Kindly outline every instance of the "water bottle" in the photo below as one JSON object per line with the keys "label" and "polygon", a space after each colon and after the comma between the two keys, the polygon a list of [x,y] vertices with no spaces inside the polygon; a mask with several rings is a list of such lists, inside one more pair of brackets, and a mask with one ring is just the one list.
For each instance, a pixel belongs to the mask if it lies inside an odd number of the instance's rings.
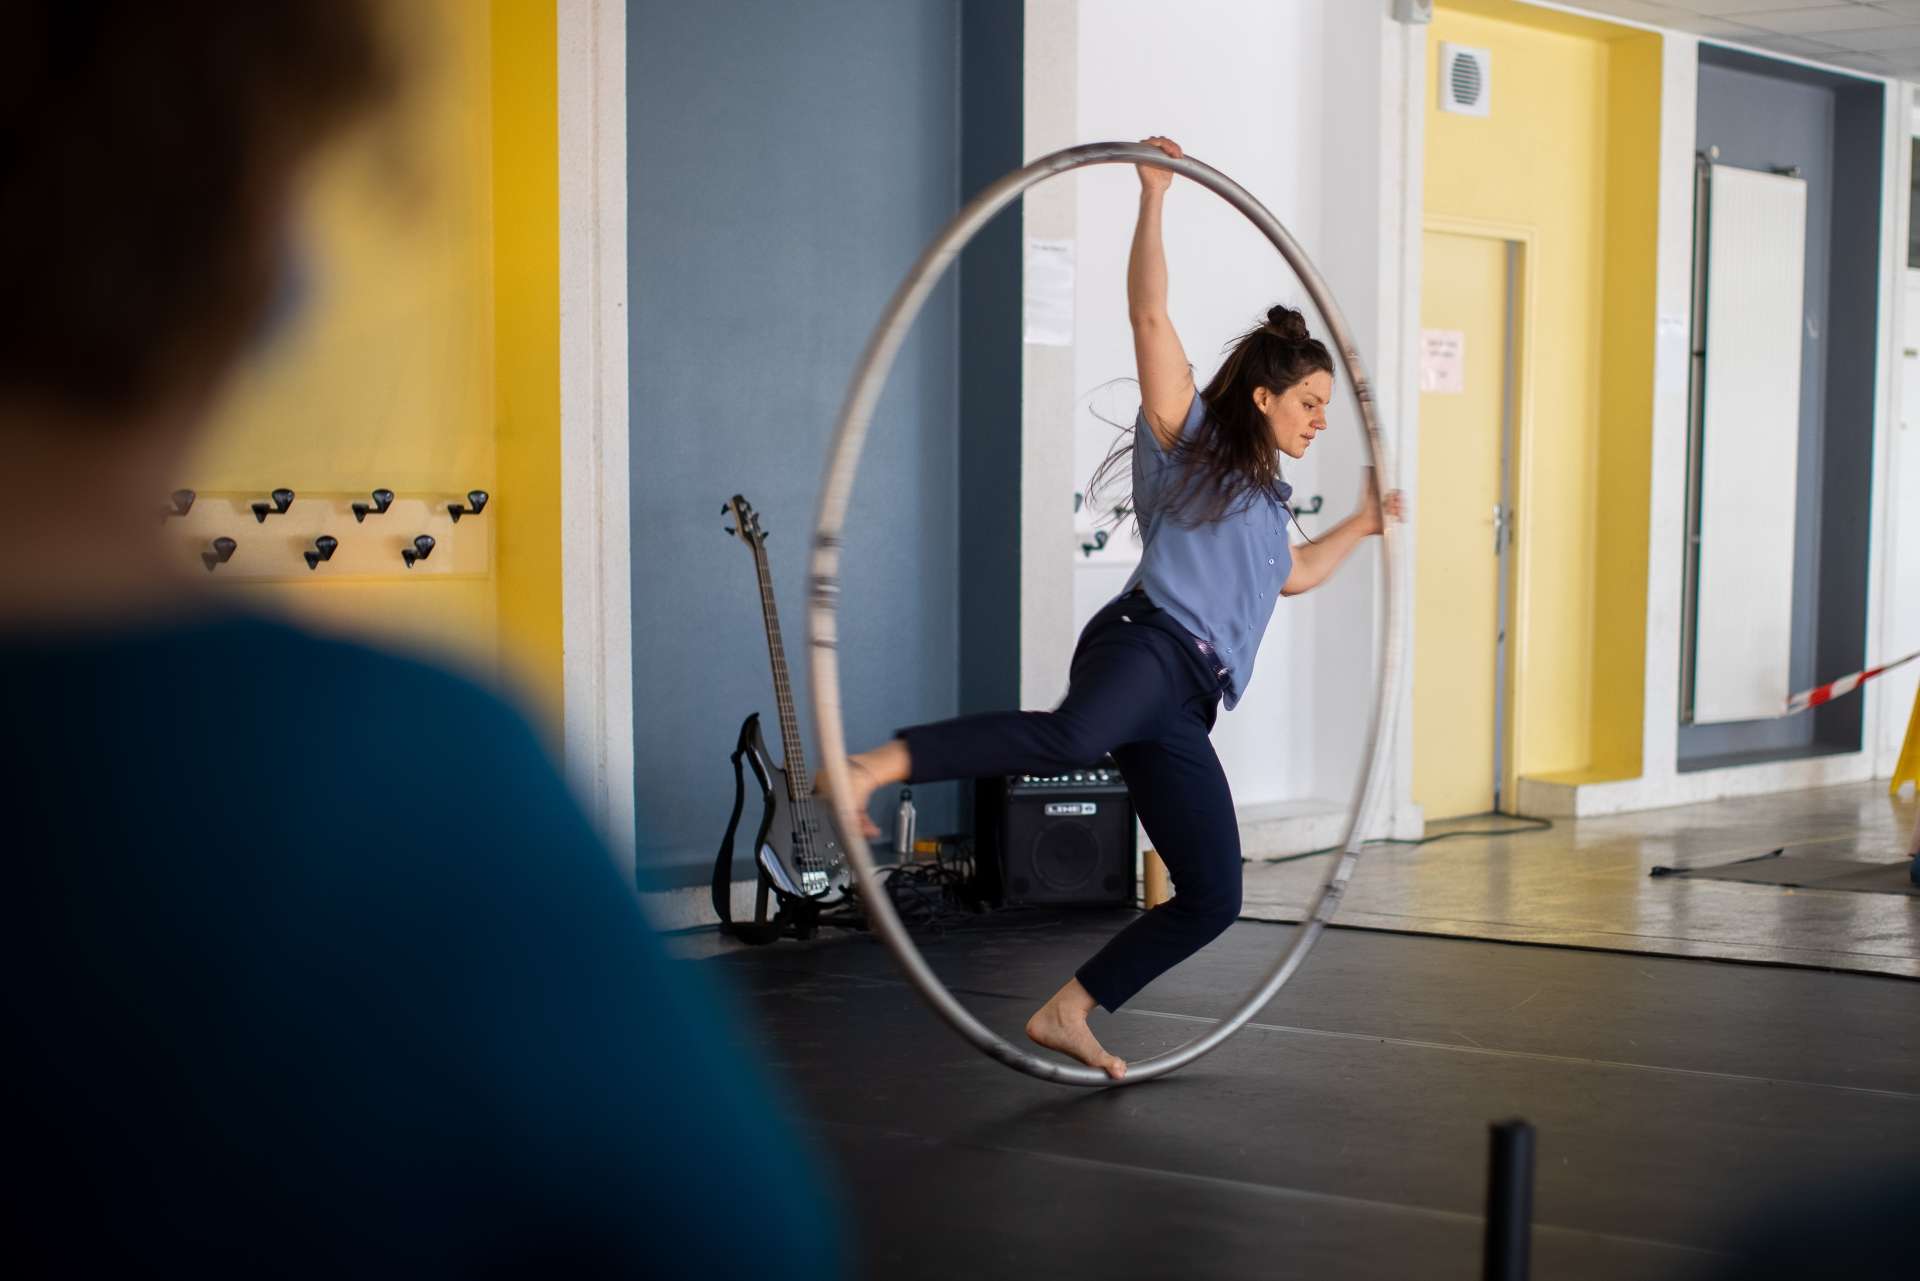
{"label": "water bottle", "polygon": [[902,788],[896,820],[895,841],[896,861],[904,863],[913,861],[914,855],[913,849],[916,833],[916,814],[910,788]]}

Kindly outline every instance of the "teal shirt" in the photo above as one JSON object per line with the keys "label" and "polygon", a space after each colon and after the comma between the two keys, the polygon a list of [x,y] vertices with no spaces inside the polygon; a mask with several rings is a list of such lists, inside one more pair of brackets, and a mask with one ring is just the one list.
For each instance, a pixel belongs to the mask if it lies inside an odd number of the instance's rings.
{"label": "teal shirt", "polygon": [[[1185,464],[1177,450],[1169,456],[1145,420],[1144,409],[1136,420],[1132,462],[1134,507],[1138,513],[1144,551],[1123,592],[1142,586],[1153,601],[1193,635],[1210,643],[1231,673],[1224,705],[1233,709],[1247,688],[1265,631],[1292,564],[1288,533],[1289,513],[1284,504],[1291,491],[1282,483],[1278,500],[1262,493],[1217,521],[1202,525],[1186,524],[1156,509],[1167,495],[1171,473]],[[1193,441],[1205,420],[1206,404],[1197,391],[1179,433],[1182,443]]]}
{"label": "teal shirt", "polygon": [[828,1178],[767,1078],[766,1060],[709,968],[671,959],[528,725],[497,697],[429,665],[240,616],[200,622],[0,635],[0,774],[5,780],[6,928],[0,932],[0,1011],[11,1043],[0,1078],[15,1104],[6,1142],[16,1189],[6,1250],[19,1275],[560,1276],[837,1277],[844,1263]]}

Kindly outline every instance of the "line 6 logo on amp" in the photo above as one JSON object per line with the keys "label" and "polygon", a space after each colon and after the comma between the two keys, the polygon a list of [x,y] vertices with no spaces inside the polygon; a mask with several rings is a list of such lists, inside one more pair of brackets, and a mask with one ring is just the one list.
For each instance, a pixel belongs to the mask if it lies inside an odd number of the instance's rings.
{"label": "line 6 logo on amp", "polygon": [[1057,802],[1045,804],[1044,813],[1047,817],[1066,816],[1093,816],[1097,811],[1097,803],[1089,802]]}

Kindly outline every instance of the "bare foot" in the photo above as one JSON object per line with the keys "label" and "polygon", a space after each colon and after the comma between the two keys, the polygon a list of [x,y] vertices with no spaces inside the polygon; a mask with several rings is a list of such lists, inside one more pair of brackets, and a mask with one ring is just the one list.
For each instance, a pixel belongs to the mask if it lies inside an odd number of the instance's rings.
{"label": "bare foot", "polygon": [[1037,1044],[1067,1055],[1087,1065],[1104,1071],[1115,1081],[1123,1079],[1127,1071],[1126,1063],[1103,1048],[1089,1028],[1088,1016],[1095,1003],[1076,978],[1063,988],[1029,1019],[1025,1030],[1028,1037]]}

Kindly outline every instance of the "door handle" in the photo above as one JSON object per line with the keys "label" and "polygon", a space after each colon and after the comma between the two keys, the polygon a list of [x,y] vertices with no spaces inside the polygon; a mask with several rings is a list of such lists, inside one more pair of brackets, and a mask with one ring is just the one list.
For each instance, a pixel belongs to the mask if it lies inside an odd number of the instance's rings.
{"label": "door handle", "polygon": [[1511,545],[1515,513],[1497,502],[1493,508],[1492,520],[1494,541],[1493,550],[1497,557],[1505,547]]}

